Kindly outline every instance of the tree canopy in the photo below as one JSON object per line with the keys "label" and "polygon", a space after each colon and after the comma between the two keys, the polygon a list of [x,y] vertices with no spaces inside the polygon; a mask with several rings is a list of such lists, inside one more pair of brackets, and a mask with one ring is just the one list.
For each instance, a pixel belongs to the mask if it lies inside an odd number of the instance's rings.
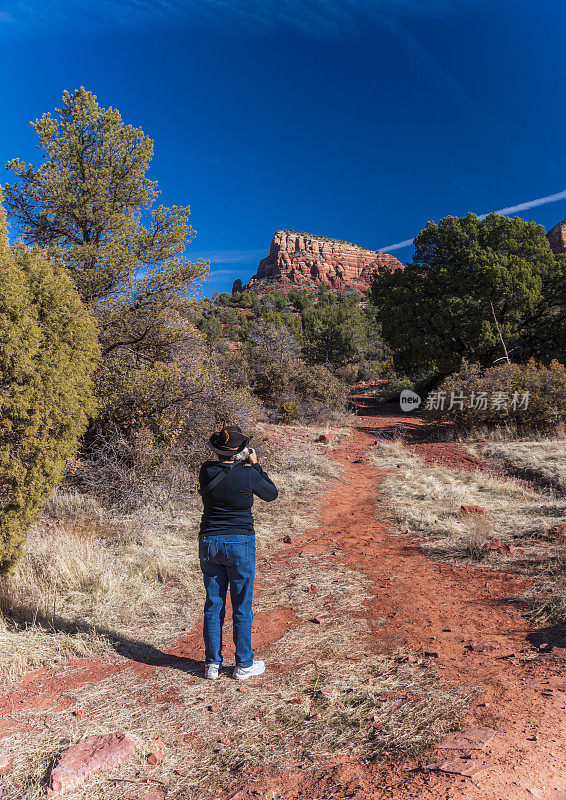
{"label": "tree canopy", "polygon": [[[72,94],[64,92],[61,107],[31,123],[38,137],[44,161],[38,168],[14,158],[6,166],[16,177],[16,182],[5,190],[7,212],[18,222],[26,243],[43,246],[53,255],[59,257],[72,276],[82,299],[94,309],[100,325],[104,351],[149,340],[152,327],[147,321],[148,308],[163,307],[186,293],[189,285],[208,272],[208,263],[192,263],[184,255],[185,247],[196,234],[189,223],[190,208],[178,206],[152,208],[159,194],[157,183],[146,177],[153,154],[153,141],[140,129],[124,123],[117,109],[100,107],[94,94],[81,87]],[[147,320],[140,326],[140,316]]]}
{"label": "tree canopy", "polygon": [[556,343],[563,337],[564,307],[555,288],[564,272],[563,261],[552,253],[543,227],[516,217],[511,218],[490,214],[484,221],[471,213],[462,218],[448,216],[438,223],[430,222],[415,240],[414,260],[403,270],[379,271],[371,289],[370,297],[376,307],[385,340],[394,351],[397,366],[407,371],[432,368],[446,374],[460,367],[462,359],[488,366],[504,356],[498,327],[512,359],[523,359],[533,354],[551,357],[557,353],[548,352],[550,342],[542,332],[553,327]]}
{"label": "tree canopy", "polygon": [[92,315],[81,302],[71,279],[63,267],[51,262],[38,250],[30,250],[20,245],[11,249],[8,244],[3,210],[0,205],[0,382],[2,387],[0,405],[0,573],[12,568],[20,557],[27,530],[40,514],[42,506],[61,477],[66,460],[75,453],[78,441],[96,407],[92,378],[99,354],[96,324]]}

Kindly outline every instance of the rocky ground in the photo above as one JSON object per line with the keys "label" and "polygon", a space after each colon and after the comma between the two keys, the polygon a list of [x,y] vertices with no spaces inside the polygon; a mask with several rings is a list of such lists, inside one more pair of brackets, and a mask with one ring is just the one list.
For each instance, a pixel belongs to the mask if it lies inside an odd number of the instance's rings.
{"label": "rocky ground", "polygon": [[[343,468],[342,476],[320,500],[319,524],[296,540],[286,542],[265,562],[258,564],[258,593],[254,627],[254,648],[270,667],[263,677],[236,687],[227,675],[212,686],[200,678],[202,666],[201,620],[181,635],[171,652],[125,646],[117,659],[79,659],[53,668],[29,673],[0,697],[0,773],[5,798],[36,798],[44,791],[40,772],[56,753],[82,736],[107,735],[111,730],[140,734],[143,746],[128,767],[114,767],[109,777],[99,773],[80,788],[69,789],[68,798],[216,798],[220,800],[322,798],[457,800],[564,800],[566,796],[566,632],[558,627],[543,638],[531,629],[527,614],[508,600],[528,588],[531,578],[481,565],[455,564],[433,558],[393,523],[394,513],[381,486],[382,474],[371,455],[376,438],[402,440],[427,463],[439,463],[449,469],[494,469],[458,444],[422,441],[418,416],[373,407],[371,399],[359,398],[358,424],[350,436],[330,445],[320,444]],[[383,664],[422,671],[414,714],[422,708],[425,677],[431,693],[445,691],[448,705],[462,688],[465,704],[454,703],[453,722],[435,711],[436,743],[413,755],[401,747],[404,723],[417,738],[418,718],[397,713],[396,748],[405,758],[370,759],[354,727],[331,727],[347,704],[348,691],[386,704],[384,720],[392,720],[391,703],[403,708],[411,699],[406,687],[375,696],[373,684],[399,677],[390,671],[386,680]],[[42,754],[32,778],[20,778],[36,750]],[[373,742],[387,741],[378,715],[373,716]],[[209,765],[215,781],[198,780],[198,760]],[[281,713],[270,715],[270,703],[292,711],[284,725]],[[312,664],[317,662],[325,681],[311,682]],[[338,576],[333,587],[324,585],[330,574]],[[323,759],[311,757],[317,747],[326,754]]]}

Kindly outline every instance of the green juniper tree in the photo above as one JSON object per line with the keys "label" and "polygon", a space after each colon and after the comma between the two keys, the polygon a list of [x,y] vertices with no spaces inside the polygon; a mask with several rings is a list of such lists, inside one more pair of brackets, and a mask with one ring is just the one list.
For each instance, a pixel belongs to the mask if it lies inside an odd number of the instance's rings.
{"label": "green juniper tree", "polygon": [[366,322],[358,306],[357,299],[341,298],[337,299],[330,293],[320,292],[317,304],[303,311],[302,316],[302,325],[305,356],[309,363],[333,365],[337,367],[360,361],[368,348],[368,330]]}
{"label": "green juniper tree", "polygon": [[533,354],[549,358],[558,353],[547,351],[550,340],[545,333],[552,329],[557,343],[564,338],[564,314],[562,281],[558,277],[564,275],[563,262],[552,253],[543,227],[520,219],[490,214],[484,221],[471,213],[463,218],[447,217],[438,223],[430,222],[416,238],[414,260],[403,270],[379,271],[370,293],[386,341],[395,353],[396,365],[409,372],[424,368],[447,374],[459,368],[463,359],[488,366],[505,356],[497,326],[513,360],[524,359]]}
{"label": "green juniper tree", "polygon": [[94,318],[81,302],[73,283],[64,268],[48,260],[40,251],[19,245],[12,249],[8,245],[4,213],[0,206],[0,566],[0,574],[14,567],[21,555],[26,532],[40,514],[42,506],[61,477],[66,460],[75,453],[78,441],[96,407],[92,377],[99,354],[97,330]]}

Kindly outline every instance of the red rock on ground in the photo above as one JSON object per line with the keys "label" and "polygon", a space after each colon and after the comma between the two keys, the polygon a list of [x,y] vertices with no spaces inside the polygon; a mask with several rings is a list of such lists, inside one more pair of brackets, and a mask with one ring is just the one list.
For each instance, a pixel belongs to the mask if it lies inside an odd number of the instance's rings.
{"label": "red rock on ground", "polygon": [[436,768],[443,772],[470,777],[485,769],[485,767],[478,759],[467,759],[458,757],[442,763],[436,766]]}
{"label": "red rock on ground", "polygon": [[461,505],[460,510],[462,514],[467,515],[484,515],[487,513],[486,509],[480,506],[476,505]]}
{"label": "red rock on ground", "polygon": [[482,749],[495,735],[495,730],[487,727],[472,727],[448,737],[445,741],[438,745],[439,749],[461,749],[465,750]]}
{"label": "red rock on ground", "polygon": [[549,530],[549,534],[559,540],[566,540],[566,524],[560,524],[555,526],[554,526]]}
{"label": "red rock on ground", "polygon": [[165,790],[161,789],[151,789],[139,799],[141,800],[166,800],[166,794]]}
{"label": "red rock on ground", "polygon": [[112,769],[126,762],[132,758],[138,745],[138,739],[130,734],[121,732],[104,735],[95,735],[84,738],[64,752],[58,757],[51,771],[46,793],[48,797],[58,796],[80,785],[97,771]]}
{"label": "red rock on ground", "polygon": [[499,645],[497,643],[489,642],[471,642],[470,644],[466,645],[466,649],[477,652],[489,652],[498,649]]}
{"label": "red rock on ground", "polygon": [[496,541],[498,542],[490,542],[485,544],[485,549],[497,552],[501,554],[509,554],[514,552],[514,548],[513,544]]}
{"label": "red rock on ground", "polygon": [[147,763],[151,766],[156,766],[160,764],[163,759],[163,751],[160,749],[158,749],[150,753],[149,753],[146,759]]}
{"label": "red rock on ground", "polygon": [[9,773],[12,767],[12,758],[6,755],[0,755],[0,777]]}

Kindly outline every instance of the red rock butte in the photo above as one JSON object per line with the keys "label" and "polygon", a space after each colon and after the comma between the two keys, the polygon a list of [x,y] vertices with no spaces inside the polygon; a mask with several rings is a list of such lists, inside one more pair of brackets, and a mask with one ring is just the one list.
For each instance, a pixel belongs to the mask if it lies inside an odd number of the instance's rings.
{"label": "red rock butte", "polygon": [[566,252],[566,220],[563,221],[554,226],[547,234],[547,235],[552,251],[557,254]]}
{"label": "red rock butte", "polygon": [[[374,271],[379,267],[384,267],[389,270],[403,269],[402,263],[393,256],[376,251],[366,249],[346,241],[292,230],[278,230],[272,240],[269,255],[260,261],[257,272],[243,289],[255,291],[263,289],[301,287],[307,289],[324,285],[333,290],[342,291],[349,289],[362,293],[368,289],[372,281]],[[235,281],[234,290],[238,290]]]}

